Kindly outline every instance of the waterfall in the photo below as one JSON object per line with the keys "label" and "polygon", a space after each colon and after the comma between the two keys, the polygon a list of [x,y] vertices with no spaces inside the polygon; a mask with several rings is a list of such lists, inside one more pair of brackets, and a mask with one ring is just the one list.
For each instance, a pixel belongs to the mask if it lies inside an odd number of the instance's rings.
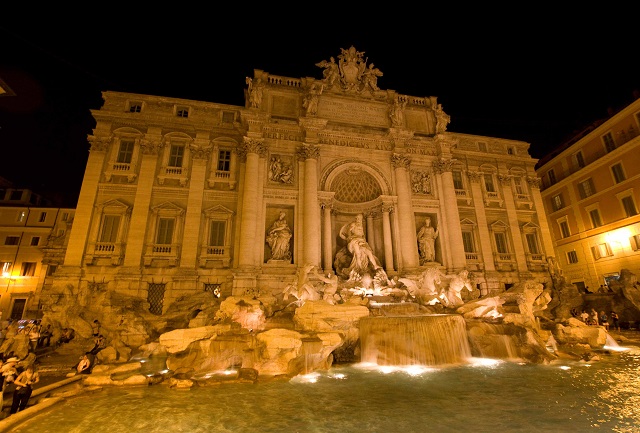
{"label": "waterfall", "polygon": [[427,315],[423,316],[389,316],[361,318],[359,322],[360,328],[361,362],[382,365],[440,365],[466,363],[471,356],[471,352],[467,336],[465,320],[460,315]]}

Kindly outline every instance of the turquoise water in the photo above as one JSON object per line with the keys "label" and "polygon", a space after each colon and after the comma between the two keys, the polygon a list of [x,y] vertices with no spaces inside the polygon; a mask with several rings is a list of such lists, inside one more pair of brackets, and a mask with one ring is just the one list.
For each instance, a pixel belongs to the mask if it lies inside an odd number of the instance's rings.
{"label": "turquoise water", "polygon": [[399,432],[403,433],[516,432],[640,432],[640,349],[634,347],[629,350],[602,355],[602,360],[593,362],[560,362],[545,366],[475,359],[468,365],[441,368],[381,369],[361,365],[337,366],[328,371],[287,381],[252,384],[227,384],[183,390],[171,389],[163,385],[128,388],[107,388],[68,399],[13,430],[17,433],[36,432],[40,433],[199,432],[268,433],[275,432],[298,433]]}

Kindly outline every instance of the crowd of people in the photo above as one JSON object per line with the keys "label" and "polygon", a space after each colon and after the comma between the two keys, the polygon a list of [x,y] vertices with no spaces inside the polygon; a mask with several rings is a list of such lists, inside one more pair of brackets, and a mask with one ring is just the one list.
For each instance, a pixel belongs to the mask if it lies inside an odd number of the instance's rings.
{"label": "crowd of people", "polygon": [[[579,314],[575,307],[572,311],[573,316],[580,319],[586,324],[592,326],[603,326],[608,331],[610,328],[617,331],[620,331],[619,315],[615,311],[611,310],[608,316],[603,309],[599,314],[594,307],[588,312],[585,308]],[[611,323],[608,321],[611,320]]]}

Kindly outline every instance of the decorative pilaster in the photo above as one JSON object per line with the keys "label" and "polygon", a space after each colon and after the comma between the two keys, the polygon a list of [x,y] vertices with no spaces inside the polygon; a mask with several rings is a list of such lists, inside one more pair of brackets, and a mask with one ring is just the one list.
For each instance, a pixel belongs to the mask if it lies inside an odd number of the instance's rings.
{"label": "decorative pilaster", "polygon": [[109,135],[95,136],[91,135],[87,137],[91,147],[86,167],[85,174],[79,196],[74,219],[64,260],[64,266],[81,266],[85,250],[89,229],[93,215],[94,205],[103,166],[106,156],[106,152],[113,140],[113,136]]}
{"label": "decorative pilaster", "polygon": [[[540,228],[544,251],[547,256],[554,255],[553,238],[552,238],[547,218],[543,217],[538,219],[538,224]],[[541,180],[537,177],[527,177],[527,181],[530,187],[531,195],[534,205],[534,209],[538,211],[538,215],[541,215],[544,208],[542,197],[540,191]]]}
{"label": "decorative pilaster", "polygon": [[408,172],[411,160],[407,156],[395,153],[392,157],[391,161],[393,165],[396,177],[396,183],[399,230],[400,239],[399,239],[402,262],[402,267],[406,269],[411,269],[419,267],[419,261],[415,223],[411,199],[412,195],[410,185]]}
{"label": "decorative pilaster", "polygon": [[140,144],[142,153],[140,169],[129,230],[127,236],[124,263],[125,267],[137,268],[141,267],[144,249],[144,245],[146,238],[146,231],[149,225],[148,221],[151,214],[149,211],[153,187],[156,176],[156,171],[158,156],[162,147],[162,143],[160,135],[154,134],[152,135],[148,134],[145,138],[141,140]]}
{"label": "decorative pilaster", "polygon": [[470,181],[471,193],[473,201],[477,224],[479,240],[483,261],[485,271],[490,272],[495,271],[495,262],[493,256],[492,243],[487,220],[480,180],[481,178],[481,173],[477,172],[468,171],[467,175]]}
{"label": "decorative pilaster", "polygon": [[466,268],[466,258],[462,238],[462,232],[460,222],[460,218],[452,175],[452,170],[455,160],[451,159],[441,159],[433,161],[433,169],[442,184],[443,199],[444,205],[445,221],[447,228],[448,245],[451,259],[451,268],[456,272]]}
{"label": "decorative pilaster", "polygon": [[383,225],[384,254],[385,260],[385,269],[388,274],[394,272],[393,261],[393,255],[391,229],[390,214],[393,210],[393,205],[391,204],[383,203],[382,211]]}
{"label": "decorative pilaster", "polygon": [[517,267],[519,272],[528,272],[526,253],[524,246],[516,209],[512,187],[512,176],[507,174],[501,174],[497,176],[502,187],[504,201],[512,240],[513,240],[513,244]]}
{"label": "decorative pilaster", "polygon": [[332,198],[323,197],[321,204],[321,208],[323,212],[323,223],[322,232],[323,230],[322,245],[323,267],[325,273],[331,272],[333,265],[332,252],[333,248],[332,229],[332,220],[331,216],[332,210]]}

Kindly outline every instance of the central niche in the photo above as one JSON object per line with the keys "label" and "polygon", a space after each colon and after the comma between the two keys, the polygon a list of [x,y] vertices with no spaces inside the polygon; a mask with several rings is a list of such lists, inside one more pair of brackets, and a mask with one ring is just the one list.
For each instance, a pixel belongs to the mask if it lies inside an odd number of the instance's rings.
{"label": "central niche", "polygon": [[364,203],[375,199],[380,196],[382,192],[378,182],[373,176],[361,168],[355,167],[351,167],[337,175],[332,184],[335,194],[334,198],[340,202],[349,203]]}

